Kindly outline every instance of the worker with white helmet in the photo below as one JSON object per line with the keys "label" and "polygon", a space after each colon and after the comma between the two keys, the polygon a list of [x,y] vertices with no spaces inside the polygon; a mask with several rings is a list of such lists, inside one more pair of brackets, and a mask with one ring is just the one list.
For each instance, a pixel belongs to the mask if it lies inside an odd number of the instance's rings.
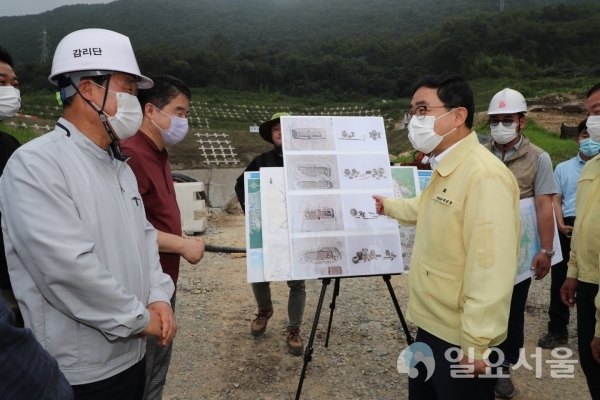
{"label": "worker with white helmet", "polygon": [[134,135],[142,122],[142,111],[135,95],[138,87],[152,87],[152,81],[141,75],[128,38],[115,32],[99,29],[85,29],[68,34],[57,46],[49,79],[60,87],[64,110],[55,130],[22,146],[11,156],[0,183],[0,209],[10,278],[27,327],[32,329],[39,342],[58,362],[60,368],[72,386],[76,398],[134,399],[143,396],[145,335],[159,336],[159,344],[166,345],[172,340],[177,328],[169,301],[175,289],[171,278],[162,272],[159,260],[156,231],[147,221],[135,177],[119,148],[118,141]]}
{"label": "worker with white helmet", "polygon": [[[547,152],[531,143],[527,137],[520,133],[526,124],[527,104],[522,94],[512,89],[506,88],[495,95],[491,100],[488,111],[492,140],[485,146],[496,155],[514,174],[519,186],[521,199],[534,197],[537,215],[537,226],[541,247],[534,257],[531,268],[537,280],[544,278],[549,272],[553,255],[554,225],[552,197],[557,191],[553,173],[551,160]],[[507,339],[498,346],[504,356],[502,367],[505,377],[501,377],[496,384],[496,396],[504,399],[514,397],[514,386],[510,377],[510,365],[517,363],[524,340],[524,314],[531,278],[514,285],[509,318]]]}

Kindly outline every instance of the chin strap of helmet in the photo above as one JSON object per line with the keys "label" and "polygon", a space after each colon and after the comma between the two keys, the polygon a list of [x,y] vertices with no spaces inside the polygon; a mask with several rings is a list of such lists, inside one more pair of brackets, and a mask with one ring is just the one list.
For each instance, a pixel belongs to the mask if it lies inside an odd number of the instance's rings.
{"label": "chin strap of helmet", "polygon": [[125,162],[129,157],[124,154],[121,149],[120,144],[110,126],[103,111],[105,106],[108,94],[108,89],[110,81],[112,75],[109,74],[106,81],[104,98],[103,99],[101,110],[97,110],[91,102],[81,95],[77,87],[74,83],[70,76],[66,76],[68,80],[71,85],[82,98],[84,100],[96,111],[98,112],[99,118],[108,134],[111,140],[110,148],[112,149],[113,157],[119,161]]}

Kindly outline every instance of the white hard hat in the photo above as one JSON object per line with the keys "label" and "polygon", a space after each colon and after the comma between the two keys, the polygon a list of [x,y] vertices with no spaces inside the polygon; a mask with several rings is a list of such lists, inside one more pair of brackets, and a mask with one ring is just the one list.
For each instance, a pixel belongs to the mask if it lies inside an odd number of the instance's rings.
{"label": "white hard hat", "polygon": [[527,106],[526,101],[523,95],[517,91],[509,88],[506,88],[494,95],[489,105],[488,111],[488,115],[504,114],[527,113]]}
{"label": "white hard hat", "polygon": [[[113,31],[101,29],[84,29],[71,33],[63,38],[58,45],[54,55],[49,81],[58,86],[58,77],[62,75],[72,75],[77,78],[86,76],[80,72],[89,71],[90,76],[113,72],[119,72],[134,75],[138,78],[138,88],[147,89],[153,87],[153,81],[141,74],[130,41],[128,37]],[[73,83],[78,84],[79,80]]]}

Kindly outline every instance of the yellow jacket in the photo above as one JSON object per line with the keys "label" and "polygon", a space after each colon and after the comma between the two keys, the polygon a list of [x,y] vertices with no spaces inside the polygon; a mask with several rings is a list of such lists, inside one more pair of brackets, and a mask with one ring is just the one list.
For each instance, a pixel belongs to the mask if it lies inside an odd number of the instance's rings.
{"label": "yellow jacket", "polygon": [[[597,156],[587,162],[580,175],[578,182],[576,196],[576,217],[568,266],[567,277],[574,278],[580,281],[595,284],[599,284],[600,228],[600,157]],[[597,310],[595,336],[600,338],[600,296],[597,296],[595,302]]]}
{"label": "yellow jacket", "polygon": [[486,348],[500,344],[506,337],[511,297],[517,270],[520,232],[519,188],[514,176],[500,160],[478,143],[477,135],[473,132],[464,139],[444,158],[433,172],[429,186],[417,198],[404,200],[386,199],[384,203],[385,214],[398,220],[402,226],[417,225],[416,238],[411,261],[409,279],[410,294],[407,317],[420,328],[452,344],[459,346],[466,355],[471,347],[475,359],[482,359]]}

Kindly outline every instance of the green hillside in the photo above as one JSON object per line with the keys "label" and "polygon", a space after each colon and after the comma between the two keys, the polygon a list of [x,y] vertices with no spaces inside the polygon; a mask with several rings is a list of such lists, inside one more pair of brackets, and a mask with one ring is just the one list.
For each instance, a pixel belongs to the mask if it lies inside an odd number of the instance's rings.
{"label": "green hillside", "polygon": [[[54,46],[67,34],[75,30],[92,27],[111,29],[129,36],[136,49],[163,44],[181,46],[193,46],[208,50],[210,41],[214,34],[221,32],[230,38],[235,48],[239,50],[257,47],[280,49],[302,45],[317,45],[332,40],[347,39],[371,36],[386,40],[420,35],[444,21],[457,16],[469,16],[479,12],[492,12],[498,15],[499,0],[369,0],[119,0],[108,4],[64,6],[41,14],[15,17],[0,17],[0,44],[11,49],[16,59],[22,62],[36,61],[39,57],[39,35],[44,27],[48,33]],[[507,11],[548,5],[586,3],[598,4],[598,0],[522,0],[508,2]],[[510,26],[505,26],[507,34],[511,31]]]}

